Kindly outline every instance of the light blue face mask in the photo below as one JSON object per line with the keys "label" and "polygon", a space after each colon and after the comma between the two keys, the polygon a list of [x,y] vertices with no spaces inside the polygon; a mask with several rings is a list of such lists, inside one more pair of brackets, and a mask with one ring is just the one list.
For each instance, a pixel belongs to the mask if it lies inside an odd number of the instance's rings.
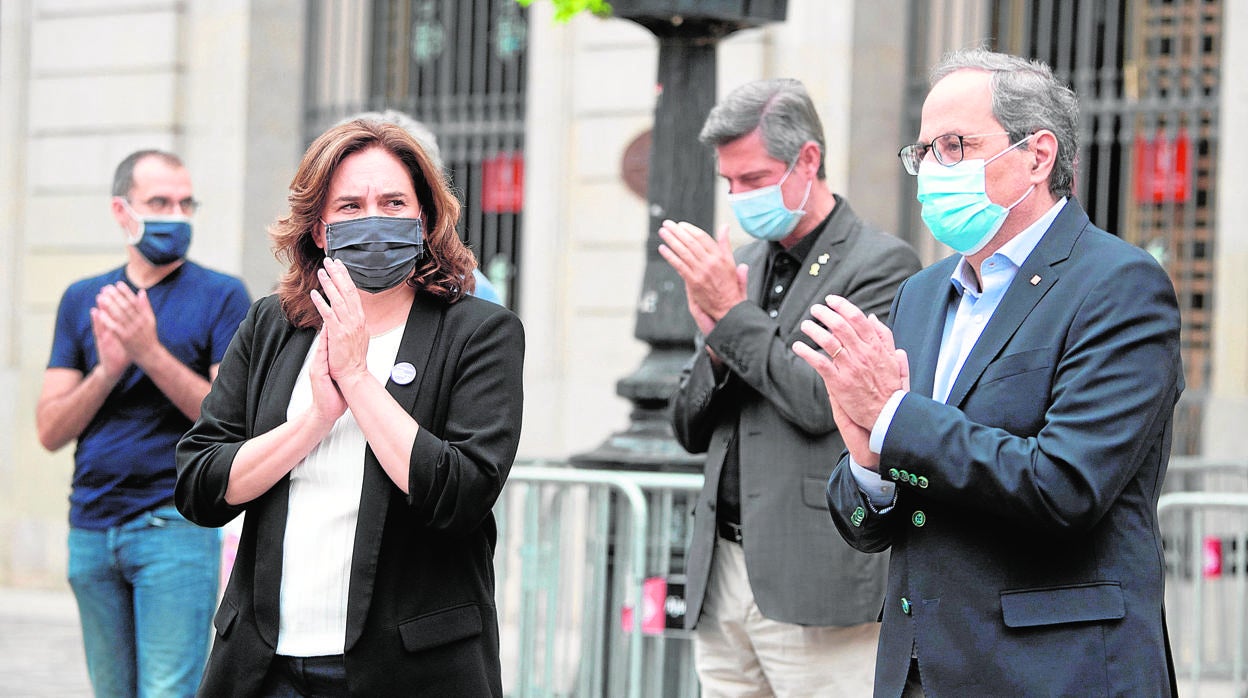
{"label": "light blue face mask", "polygon": [[922,217],[935,239],[964,255],[972,255],[982,249],[998,232],[1011,210],[1028,197],[1034,189],[1034,184],[1016,201],[1008,207],[993,203],[986,193],[985,169],[988,164],[1029,140],[1028,136],[988,159],[964,160],[952,166],[946,166],[930,159],[921,163],[918,175],[918,200],[922,205]]}
{"label": "light blue face mask", "polygon": [[776,184],[737,194],[729,194],[728,199],[734,213],[743,229],[754,238],[767,241],[779,241],[790,235],[805,214],[804,207],[810,195],[813,180],[809,183],[802,201],[796,210],[789,210],[784,202],[781,186],[796,166],[795,162]]}

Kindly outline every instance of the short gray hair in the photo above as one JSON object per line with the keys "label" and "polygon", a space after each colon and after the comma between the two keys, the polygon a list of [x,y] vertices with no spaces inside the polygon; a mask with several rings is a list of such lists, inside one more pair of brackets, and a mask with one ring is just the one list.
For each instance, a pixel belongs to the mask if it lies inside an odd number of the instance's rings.
{"label": "short gray hair", "polygon": [[1049,190],[1056,197],[1071,196],[1078,148],[1078,103],[1073,90],[1057,79],[1048,65],[1036,60],[976,48],[949,52],[932,70],[929,81],[932,85],[954,72],[966,69],[989,72],[993,115],[1008,132],[1012,142],[1016,142],[1042,128],[1055,134],[1058,145],[1056,161],[1049,178]]}
{"label": "short gray hair", "polygon": [[803,145],[808,142],[815,142],[821,150],[817,178],[821,180],[825,178],[824,156],[826,151],[822,125],[811,99],[804,86],[798,79],[780,78],[750,82],[735,89],[713,108],[707,117],[699,136],[700,142],[713,147],[719,147],[742,137],[759,128],[768,155],[791,165],[795,162]]}
{"label": "short gray hair", "polygon": [[444,169],[439,147],[434,134],[424,123],[399,110],[388,108],[382,111],[371,111],[359,113],[342,120],[337,125],[351,121],[360,120],[394,124],[406,130],[416,141],[439,171]]}

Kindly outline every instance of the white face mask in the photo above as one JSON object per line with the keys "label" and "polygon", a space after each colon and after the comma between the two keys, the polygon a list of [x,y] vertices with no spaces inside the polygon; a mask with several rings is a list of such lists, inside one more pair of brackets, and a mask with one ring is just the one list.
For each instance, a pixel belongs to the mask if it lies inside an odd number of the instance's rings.
{"label": "white face mask", "polygon": [[964,160],[951,166],[946,166],[933,160],[923,160],[918,175],[918,200],[922,205],[922,217],[935,239],[964,255],[972,255],[982,249],[997,233],[1013,208],[1027,198],[1034,189],[1034,184],[1016,201],[1008,207],[993,203],[986,193],[985,169],[987,165],[1030,139],[1030,135],[988,159]]}

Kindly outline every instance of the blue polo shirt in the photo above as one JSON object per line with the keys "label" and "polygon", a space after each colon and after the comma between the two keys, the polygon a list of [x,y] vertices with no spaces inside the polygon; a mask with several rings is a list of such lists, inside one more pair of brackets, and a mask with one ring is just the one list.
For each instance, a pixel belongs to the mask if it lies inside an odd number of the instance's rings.
{"label": "blue polo shirt", "polygon": [[[132,363],[77,440],[70,504],[70,526],[100,531],[119,524],[140,513],[171,502],[176,475],[174,455],[176,443],[192,424],[142,370]],[[187,262],[146,291],[154,313],[159,341],[176,359],[207,379],[210,366],[220,362],[235,331],[249,309],[250,297],[240,279]],[[87,374],[98,362],[89,313],[101,288],[122,280],[135,289],[122,268],[73,283],[63,295],[58,310],[49,368],[71,368]]]}

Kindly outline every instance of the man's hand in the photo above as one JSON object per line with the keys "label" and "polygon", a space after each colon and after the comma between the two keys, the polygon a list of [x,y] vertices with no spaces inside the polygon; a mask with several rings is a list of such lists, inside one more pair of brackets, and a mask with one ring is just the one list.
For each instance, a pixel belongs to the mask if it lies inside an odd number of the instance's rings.
{"label": "man's hand", "polygon": [[910,389],[906,353],[894,347],[891,331],[873,315],[866,316],[850,302],[838,296],[828,296],[826,305],[817,305],[812,308],[813,319],[803,322],[801,329],[821,350],[814,349],[802,342],[793,343],[794,352],[814,368],[823,380],[833,408],[834,417],[856,462],[869,468],[878,466],[878,455],[870,453],[866,441],[884,405],[895,391]]}
{"label": "man's hand", "polygon": [[89,309],[98,360],[98,368],[111,383],[117,381],[132,362],[126,350],[115,333],[104,326],[104,313],[97,307]]}
{"label": "man's hand", "polygon": [[100,367],[108,377],[120,361],[119,351],[125,355],[126,365],[132,363],[142,370],[179,411],[191,421],[198,419],[201,405],[210,388],[210,380],[183,363],[160,343],[155,315],[145,290],[134,291],[123,281],[102,288],[96,299],[96,306],[91,312],[93,326],[100,355]]}
{"label": "man's hand", "polygon": [[[850,419],[837,401],[829,394],[829,401],[832,409],[834,420],[849,452],[856,463],[870,470],[878,471],[879,455],[872,452],[870,446],[871,427],[857,424]],[[799,344],[809,351],[814,352],[808,345],[798,342],[795,347]]]}
{"label": "man's hand", "polygon": [[[716,321],[698,305],[687,284],[686,287],[686,295],[688,308],[700,333],[705,337],[715,328]],[[744,289],[748,276],[748,264],[738,264],[736,270],[740,284]],[[712,358],[718,360],[711,349],[707,346],[707,351],[711,353]]]}
{"label": "man's hand", "polygon": [[733,257],[726,224],[721,227],[717,239],[690,223],[665,220],[658,232],[664,243],[659,246],[659,253],[683,279],[691,313],[701,332],[706,335],[730,309],[746,299],[746,282],[747,268],[743,265],[737,265]]}
{"label": "man's hand", "polygon": [[160,349],[156,328],[156,319],[145,290],[141,289],[136,293],[122,280],[101,289],[96,299],[96,311],[92,313],[93,327],[97,324],[105,330],[105,334],[112,334],[123,348],[129,360],[142,366]]}

